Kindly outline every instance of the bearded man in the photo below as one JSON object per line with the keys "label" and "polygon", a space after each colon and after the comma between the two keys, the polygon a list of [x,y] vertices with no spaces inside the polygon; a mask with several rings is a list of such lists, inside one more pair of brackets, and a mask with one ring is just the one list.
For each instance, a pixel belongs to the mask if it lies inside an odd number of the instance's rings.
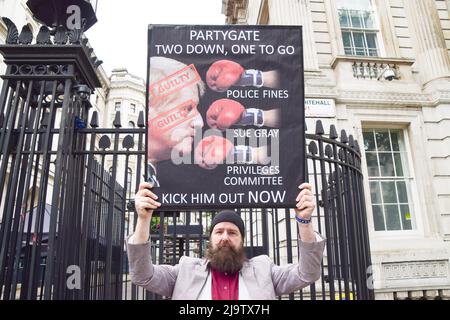
{"label": "bearded man", "polygon": [[157,196],[151,191],[152,185],[148,183],[142,183],[135,197],[135,205],[138,217],[134,234],[128,238],[127,245],[131,279],[133,283],[157,294],[177,300],[269,300],[305,287],[317,281],[320,276],[325,240],[322,236],[315,232],[311,223],[311,215],[315,208],[315,198],[311,191],[312,187],[308,182],[299,186],[300,191],[296,199],[297,203],[295,210],[299,233],[299,259],[298,263],[279,266],[273,263],[267,255],[261,255],[250,259],[246,258],[243,244],[245,235],[244,222],[238,214],[230,210],[221,211],[212,220],[208,250],[204,259],[183,256],[177,265],[152,265],[151,250],[149,240],[150,222],[154,209],[160,207]]}

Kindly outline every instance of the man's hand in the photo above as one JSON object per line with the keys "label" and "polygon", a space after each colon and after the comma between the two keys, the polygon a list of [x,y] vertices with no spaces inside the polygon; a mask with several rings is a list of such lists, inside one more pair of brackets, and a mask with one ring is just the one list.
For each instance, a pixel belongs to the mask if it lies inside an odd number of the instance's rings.
{"label": "man's hand", "polygon": [[310,220],[313,212],[316,206],[315,198],[312,192],[312,185],[308,183],[304,183],[299,186],[300,191],[296,199],[297,202],[295,210],[296,214],[298,217],[306,220]]}
{"label": "man's hand", "polygon": [[[308,183],[304,183],[299,186],[300,191],[296,199],[297,202],[295,210],[297,217],[306,220],[310,220],[313,212],[316,206],[315,198],[312,192],[312,185]],[[316,235],[315,235],[312,223],[304,223],[296,222],[299,228],[299,232],[300,238],[303,242],[311,243],[316,242]]]}
{"label": "man's hand", "polygon": [[138,217],[136,225],[134,234],[128,240],[130,244],[142,244],[147,242],[150,234],[150,223],[152,216],[154,210],[161,206],[161,203],[157,202],[158,197],[154,193],[149,190],[154,186],[148,182],[144,182],[139,185],[139,190],[135,196],[135,207]]}
{"label": "man's hand", "polygon": [[139,218],[146,220],[152,219],[151,218],[154,210],[160,207],[161,203],[157,202],[158,197],[150,190],[153,186],[149,182],[144,182],[139,185],[139,190],[135,196],[135,207]]}

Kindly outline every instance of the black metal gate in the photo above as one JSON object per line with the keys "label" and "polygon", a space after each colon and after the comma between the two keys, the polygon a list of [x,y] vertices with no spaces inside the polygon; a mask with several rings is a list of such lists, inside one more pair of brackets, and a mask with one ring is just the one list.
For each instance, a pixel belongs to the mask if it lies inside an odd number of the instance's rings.
{"label": "black metal gate", "polygon": [[[81,30],[68,31],[60,27],[53,36],[46,27],[42,27],[34,45],[31,31],[24,26],[21,33],[9,21],[7,43],[0,46],[7,67],[0,97],[0,222],[0,299],[156,299],[160,298],[131,284],[128,274],[128,266],[124,243],[127,235],[131,234],[136,222],[132,202],[137,187],[144,177],[145,146],[146,136],[144,113],[140,113],[137,128],[121,128],[119,112],[111,128],[99,128],[98,113],[91,110],[90,95],[100,84],[95,72],[100,62],[94,57]],[[373,292],[366,285],[366,271],[371,263],[362,181],[360,152],[357,142],[343,131],[339,141],[334,126],[327,135],[318,121],[315,134],[307,134],[309,179],[315,187],[318,206],[314,220],[317,230],[328,238],[321,279],[314,285],[283,298],[296,299],[373,299]],[[151,238],[154,263],[176,263],[181,255],[204,256],[210,221],[215,212],[210,211],[155,213],[155,227]],[[248,256],[267,254],[277,263],[289,263],[297,260],[297,227],[292,213],[287,210],[265,209],[240,210],[246,225],[247,234],[245,244]]]}

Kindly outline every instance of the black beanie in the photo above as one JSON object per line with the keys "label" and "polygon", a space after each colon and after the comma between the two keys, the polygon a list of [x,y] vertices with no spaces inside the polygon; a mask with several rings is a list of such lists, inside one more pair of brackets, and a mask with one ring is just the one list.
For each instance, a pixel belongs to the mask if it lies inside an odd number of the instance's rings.
{"label": "black beanie", "polygon": [[224,210],[217,213],[213,219],[212,218],[212,223],[210,229],[210,236],[216,224],[223,222],[230,222],[236,225],[238,228],[242,236],[243,239],[244,237],[244,223],[242,219],[239,214],[238,215],[235,211],[229,210]]}

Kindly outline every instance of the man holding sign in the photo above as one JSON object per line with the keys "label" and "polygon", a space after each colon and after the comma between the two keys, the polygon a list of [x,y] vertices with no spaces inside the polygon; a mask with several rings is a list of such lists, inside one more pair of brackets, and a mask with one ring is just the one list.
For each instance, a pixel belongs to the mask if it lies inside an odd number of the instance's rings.
{"label": "man holding sign", "polygon": [[244,223],[238,214],[230,210],[221,211],[212,220],[208,247],[205,259],[182,257],[177,265],[153,265],[149,240],[150,232],[150,221],[154,210],[160,207],[157,196],[151,191],[152,185],[147,183],[142,183],[135,198],[135,205],[138,216],[135,233],[128,238],[127,245],[131,278],[132,282],[148,290],[172,299],[195,300],[269,300],[305,287],[319,279],[321,272],[321,264],[325,242],[322,236],[314,232],[311,222],[311,216],[315,208],[315,199],[312,193],[310,184],[306,183],[299,186],[300,191],[297,196],[296,217],[299,233],[298,247],[299,251],[299,263],[281,266],[275,265],[268,256],[264,255],[255,257],[251,259],[246,258],[243,246],[243,241],[245,234]]}
{"label": "man holding sign", "polygon": [[[135,232],[127,241],[128,254],[132,281],[148,290],[173,299],[230,300],[271,299],[308,286],[320,277],[325,240],[314,231],[310,218],[316,206],[311,184],[305,182],[304,91],[301,27],[279,26],[172,26],[164,25],[149,27],[148,122],[148,163],[157,166],[159,181],[155,181],[154,170],[147,175],[151,183],[142,183],[134,200],[138,217]],[[243,245],[246,234],[243,220],[232,210],[222,210],[212,220],[209,243],[205,259],[182,257],[177,265],[152,265],[149,237],[150,221],[154,210],[212,209],[264,207],[277,208],[295,207],[295,216],[299,232],[298,237],[299,263],[277,266],[265,255],[247,259]]]}

